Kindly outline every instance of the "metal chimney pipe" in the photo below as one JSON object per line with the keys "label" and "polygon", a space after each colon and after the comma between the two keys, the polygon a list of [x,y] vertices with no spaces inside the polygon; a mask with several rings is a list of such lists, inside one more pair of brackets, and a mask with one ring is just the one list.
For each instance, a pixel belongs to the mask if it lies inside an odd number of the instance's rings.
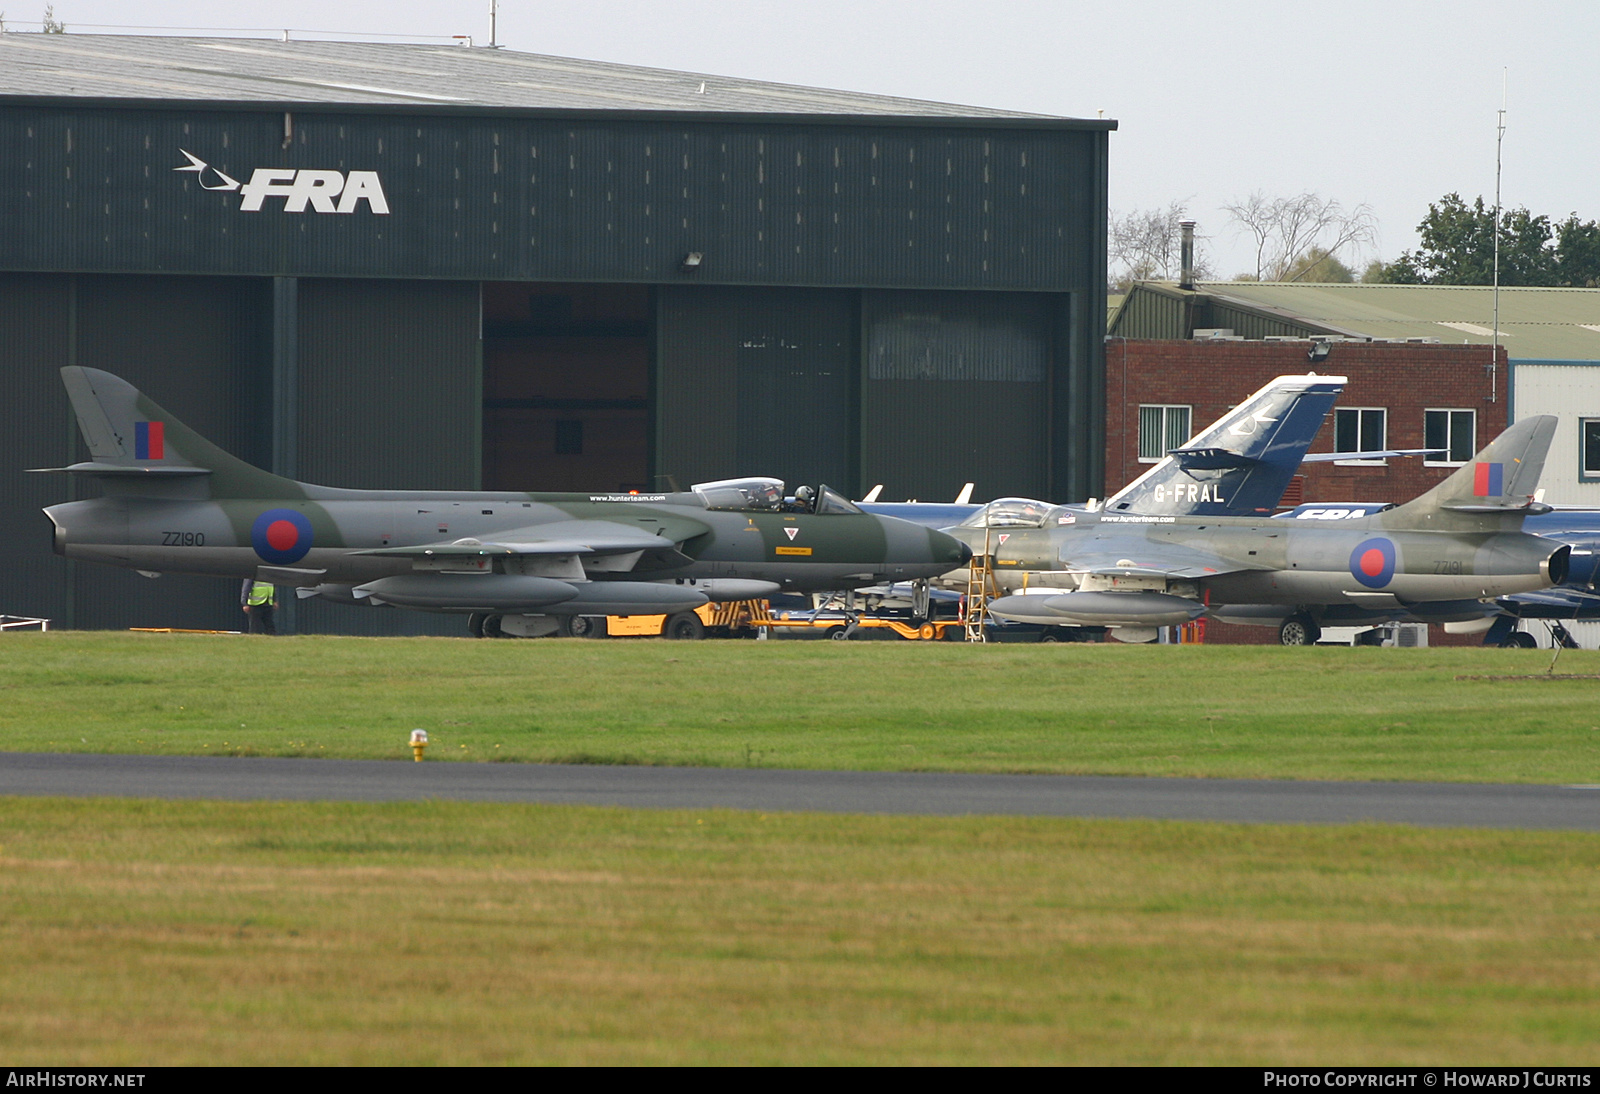
{"label": "metal chimney pipe", "polygon": [[1180,221],[1181,237],[1181,258],[1180,289],[1192,290],[1194,286],[1194,265],[1195,221]]}

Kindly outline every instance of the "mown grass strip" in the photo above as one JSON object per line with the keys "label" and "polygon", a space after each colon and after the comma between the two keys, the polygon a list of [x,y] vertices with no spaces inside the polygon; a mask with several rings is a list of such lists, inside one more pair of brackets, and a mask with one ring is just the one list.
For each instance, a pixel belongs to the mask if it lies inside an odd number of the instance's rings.
{"label": "mown grass strip", "polygon": [[[1544,669],[1543,651],[1229,648],[1044,645],[975,647],[937,643],[716,642],[305,638],[284,639],[60,632],[5,636],[0,655],[0,739],[9,750],[409,758],[408,733],[425,727],[433,741],[428,759],[911,770],[1584,783],[1600,780],[1600,691],[1585,681],[1460,680],[1461,674]],[[1600,652],[1568,651],[1562,668],[1600,668]]]}
{"label": "mown grass strip", "polygon": [[1587,1064],[1600,1062],[1593,1001],[1600,986],[1600,850],[1590,835],[1358,827],[1308,828],[1048,819],[851,817],[466,804],[171,803],[0,798],[0,1053],[16,1064],[848,1063]]}

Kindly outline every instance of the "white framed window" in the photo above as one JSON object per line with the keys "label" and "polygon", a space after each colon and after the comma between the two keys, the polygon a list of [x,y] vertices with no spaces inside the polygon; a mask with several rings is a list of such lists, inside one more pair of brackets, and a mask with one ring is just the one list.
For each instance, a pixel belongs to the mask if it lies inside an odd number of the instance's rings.
{"label": "white framed window", "polygon": [[1448,409],[1426,409],[1424,413],[1424,448],[1446,450],[1424,456],[1426,466],[1460,466],[1470,461],[1476,450],[1476,412],[1472,410]]}
{"label": "white framed window", "polygon": [[1191,407],[1186,405],[1152,405],[1139,406],[1138,460],[1143,463],[1159,462],[1172,449],[1182,446],[1191,434]]}
{"label": "white framed window", "polygon": [[[1334,449],[1336,453],[1378,451],[1386,449],[1386,427],[1387,413],[1385,408],[1336,408],[1335,413],[1335,438]],[[1385,465],[1384,459],[1342,460],[1335,461],[1340,465]]]}
{"label": "white framed window", "polygon": [[1579,420],[1580,438],[1580,481],[1600,481],[1600,418],[1583,418]]}

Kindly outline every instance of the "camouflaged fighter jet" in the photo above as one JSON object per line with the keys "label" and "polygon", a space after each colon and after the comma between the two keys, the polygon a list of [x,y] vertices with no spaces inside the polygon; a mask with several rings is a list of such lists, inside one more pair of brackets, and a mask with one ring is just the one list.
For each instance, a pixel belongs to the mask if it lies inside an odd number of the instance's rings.
{"label": "camouflaged fighter jet", "polygon": [[[1288,646],[1315,642],[1324,612],[1341,604],[1400,611],[1441,622],[1482,617],[1485,599],[1548,587],[1565,580],[1571,547],[1521,532],[1524,516],[1550,511],[1532,499],[1557,419],[1541,415],[1515,424],[1446,481],[1406,505],[1362,518],[1309,525],[1269,519],[1088,512],[1015,499],[994,502],[951,531],[980,554],[991,556],[998,590],[1009,593],[988,604],[994,616],[1020,622],[1111,627],[1123,641],[1153,641],[1158,627],[1185,623],[1209,614],[1226,619],[1230,606],[1273,611],[1283,618],[1279,637]],[[965,570],[947,575],[945,581],[965,579]]]}
{"label": "camouflaged fighter jet", "polygon": [[819,591],[930,577],[967,562],[967,546],[943,533],[891,518],[867,515],[828,486],[796,490],[807,503],[786,502],[782,480],[759,478],[699,484],[687,492],[654,494],[469,492],[340,489],[297,482],[255,468],[214,446],[123,380],[104,371],[74,366],[60,370],[92,460],[55,470],[98,479],[106,496],[48,507],[57,554],[158,574],[164,572],[249,578],[298,588],[299,595],[471,615],[474,633],[533,635],[571,627],[574,617],[613,614],[670,614],[666,632],[677,638],[699,633],[691,610],[708,602],[761,598],[783,591]]}

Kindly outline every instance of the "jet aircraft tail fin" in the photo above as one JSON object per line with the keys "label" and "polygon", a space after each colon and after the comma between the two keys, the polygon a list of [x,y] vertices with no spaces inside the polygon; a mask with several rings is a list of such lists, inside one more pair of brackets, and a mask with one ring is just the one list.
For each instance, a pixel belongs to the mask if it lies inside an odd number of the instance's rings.
{"label": "jet aircraft tail fin", "polygon": [[204,482],[203,492],[211,497],[302,498],[306,494],[301,484],[261,470],[225,452],[159,406],[132,385],[110,373],[77,365],[60,369],[80,430],[92,456],[91,461],[53,470],[99,477],[109,490],[122,493],[171,493],[175,488],[192,496],[193,487],[175,487],[176,483]]}
{"label": "jet aircraft tail fin", "polygon": [[1526,516],[1549,511],[1549,507],[1534,499],[1539,479],[1558,421],[1554,415],[1536,415],[1514,423],[1469,461],[1442,482],[1413,501],[1381,515],[1385,526],[1416,526],[1424,522],[1453,529],[1489,528],[1515,530]]}
{"label": "jet aircraft tail fin", "polygon": [[1244,515],[1269,513],[1276,507],[1346,382],[1346,377],[1309,375],[1277,377],[1180,447],[1171,449],[1157,464],[1105,502],[1104,511],[1181,515]]}

